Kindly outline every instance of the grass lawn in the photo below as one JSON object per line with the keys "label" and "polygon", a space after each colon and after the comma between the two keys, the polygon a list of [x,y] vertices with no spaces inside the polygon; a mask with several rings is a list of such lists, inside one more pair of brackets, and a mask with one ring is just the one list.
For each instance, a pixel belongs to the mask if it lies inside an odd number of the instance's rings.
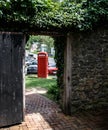
{"label": "grass lawn", "polygon": [[43,87],[47,92],[46,94],[46,92],[42,94],[43,93],[40,93],[44,96],[45,96],[50,99],[56,102],[58,102],[59,95],[59,91],[57,87],[57,81],[56,83],[57,78],[56,80],[55,76],[48,76],[48,78],[38,78],[37,75],[26,75],[25,77],[25,81],[26,89],[32,88],[36,88],[38,91],[40,89],[41,91]]}
{"label": "grass lawn", "polygon": [[54,85],[56,85],[56,78],[55,78],[52,76],[48,76],[47,80],[46,78],[39,78],[35,75],[27,75],[25,78],[25,82],[26,88],[34,88],[39,87],[48,89],[50,87]]}

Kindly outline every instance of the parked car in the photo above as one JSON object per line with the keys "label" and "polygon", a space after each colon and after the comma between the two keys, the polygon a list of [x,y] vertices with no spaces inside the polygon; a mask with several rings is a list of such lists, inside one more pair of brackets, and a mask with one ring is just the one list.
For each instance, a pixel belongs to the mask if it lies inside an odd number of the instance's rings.
{"label": "parked car", "polygon": [[29,60],[25,62],[26,67],[27,66],[32,65],[37,65],[37,60]]}
{"label": "parked car", "polygon": [[36,65],[29,65],[27,68],[27,74],[36,74],[38,70],[38,66]]}
{"label": "parked car", "polygon": [[33,61],[32,60],[31,65],[37,65],[37,61]]}
{"label": "parked car", "polygon": [[48,68],[48,74],[56,75],[57,73],[58,68],[57,68],[55,64],[51,64],[53,65],[49,65]]}

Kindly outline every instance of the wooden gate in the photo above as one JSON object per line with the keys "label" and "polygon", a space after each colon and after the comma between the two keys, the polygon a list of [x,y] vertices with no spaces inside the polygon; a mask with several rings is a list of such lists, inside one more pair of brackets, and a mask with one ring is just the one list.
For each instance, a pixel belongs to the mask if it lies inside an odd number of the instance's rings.
{"label": "wooden gate", "polygon": [[24,108],[23,95],[23,67],[24,49],[24,42],[25,44],[24,35],[21,33],[14,33],[4,32],[6,33],[1,32],[0,35],[0,127],[5,126],[6,126],[22,122],[23,120],[23,112]]}

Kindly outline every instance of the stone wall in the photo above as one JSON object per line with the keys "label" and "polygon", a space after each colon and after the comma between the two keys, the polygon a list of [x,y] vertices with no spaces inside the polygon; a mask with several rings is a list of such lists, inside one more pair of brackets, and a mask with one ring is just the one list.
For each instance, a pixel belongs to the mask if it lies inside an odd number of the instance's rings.
{"label": "stone wall", "polygon": [[70,59],[72,63],[71,69],[72,71],[72,75],[71,80],[72,84],[71,89],[71,113],[81,110],[95,109],[103,107],[108,107],[108,82],[108,31],[106,28],[102,28],[90,32],[80,33],[81,34],[76,33],[72,33],[70,34],[73,40],[72,43],[72,59]]}

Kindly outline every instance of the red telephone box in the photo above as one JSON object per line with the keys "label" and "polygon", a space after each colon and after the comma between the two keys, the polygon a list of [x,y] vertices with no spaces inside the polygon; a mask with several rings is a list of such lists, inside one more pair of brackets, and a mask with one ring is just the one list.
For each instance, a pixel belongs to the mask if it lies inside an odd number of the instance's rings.
{"label": "red telephone box", "polygon": [[39,52],[38,55],[38,77],[43,78],[47,78],[48,76],[48,56],[47,52]]}

